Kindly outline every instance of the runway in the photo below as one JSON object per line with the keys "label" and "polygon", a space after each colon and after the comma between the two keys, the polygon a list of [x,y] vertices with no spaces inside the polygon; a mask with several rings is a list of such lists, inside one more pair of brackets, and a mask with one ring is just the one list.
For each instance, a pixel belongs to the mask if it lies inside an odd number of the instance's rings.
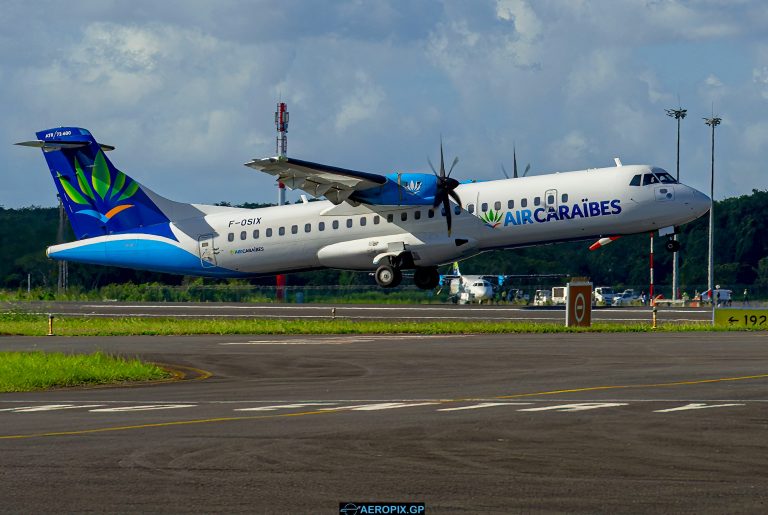
{"label": "runway", "polygon": [[0,395],[0,502],[6,512],[175,512],[338,513],[339,501],[425,501],[428,512],[465,513],[494,512],[763,512],[768,495],[764,436],[768,417],[768,362],[764,333],[675,333],[442,336],[206,336],[184,337],[39,338],[0,338],[0,350],[40,349],[79,352],[98,350],[135,356],[187,369],[188,380],[164,384]]}
{"label": "runway", "polygon": [[[29,312],[65,316],[141,317],[208,318],[269,318],[292,319],[324,319],[337,318],[363,320],[395,320],[424,321],[447,320],[564,322],[565,315],[564,307],[557,308],[510,305],[461,305],[421,304],[401,305],[379,304],[260,304],[238,303],[186,303],[144,302],[140,303],[110,302],[20,302],[0,304],[1,311]],[[592,319],[597,322],[624,322],[628,323],[651,322],[651,307],[636,306],[611,308],[600,307],[593,310]],[[711,310],[702,308],[659,307],[658,318],[660,322],[694,323],[710,321],[712,316]]]}

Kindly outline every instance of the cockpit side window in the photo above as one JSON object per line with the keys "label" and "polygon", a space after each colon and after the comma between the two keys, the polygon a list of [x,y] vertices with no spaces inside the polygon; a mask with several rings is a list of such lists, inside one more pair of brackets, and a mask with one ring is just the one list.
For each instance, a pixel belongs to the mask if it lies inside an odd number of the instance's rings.
{"label": "cockpit side window", "polygon": [[659,184],[659,180],[654,174],[648,173],[643,175],[643,186],[654,184]]}
{"label": "cockpit side window", "polygon": [[630,183],[630,186],[640,186],[641,184],[641,175],[639,174],[633,177]]}

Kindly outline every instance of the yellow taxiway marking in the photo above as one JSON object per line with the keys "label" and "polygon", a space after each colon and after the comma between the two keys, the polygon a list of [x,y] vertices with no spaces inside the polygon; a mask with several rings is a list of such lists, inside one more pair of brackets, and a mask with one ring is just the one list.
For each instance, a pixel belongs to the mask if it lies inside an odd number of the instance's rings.
{"label": "yellow taxiway marking", "polygon": [[[89,434],[140,429],[190,425],[237,421],[273,419],[314,415],[325,415],[350,411],[352,407],[347,408],[341,407],[334,410],[318,410],[290,413],[251,416],[223,417],[142,424],[67,431],[34,433],[14,435],[0,435],[0,440],[11,439],[25,439],[43,437],[85,435]],[[571,393],[576,393],[605,390],[656,388],[695,385],[712,383],[768,379],[768,374],[746,376],[708,379],[630,385],[611,385],[557,390],[490,397],[489,399],[509,399]],[[457,398],[453,399],[435,400],[434,404],[445,404],[473,400]]]}

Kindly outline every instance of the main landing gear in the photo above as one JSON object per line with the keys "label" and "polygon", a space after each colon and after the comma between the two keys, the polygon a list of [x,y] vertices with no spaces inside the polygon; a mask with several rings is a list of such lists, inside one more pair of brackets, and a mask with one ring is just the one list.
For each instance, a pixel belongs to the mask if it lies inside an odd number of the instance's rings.
{"label": "main landing gear", "polygon": [[[378,267],[374,274],[377,284],[383,288],[393,288],[397,286],[401,283],[403,275],[400,267],[390,262],[387,262]],[[439,283],[439,276],[437,267],[415,267],[414,278],[414,284],[419,288],[425,290],[431,290],[437,287]]]}

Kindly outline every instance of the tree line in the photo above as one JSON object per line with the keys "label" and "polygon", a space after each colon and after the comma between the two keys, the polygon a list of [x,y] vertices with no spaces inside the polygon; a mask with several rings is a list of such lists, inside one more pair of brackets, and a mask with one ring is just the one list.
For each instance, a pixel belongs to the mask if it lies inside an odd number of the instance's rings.
{"label": "tree line", "polygon": [[[511,250],[487,252],[462,262],[461,269],[465,274],[515,275],[520,287],[534,287],[547,282],[536,277],[543,274],[561,274],[565,276],[585,276],[591,278],[594,284],[648,289],[650,241],[649,233],[623,237],[596,251],[587,250],[591,241],[570,242]],[[715,202],[715,247],[715,283],[738,291],[745,286],[754,294],[768,297],[768,240],[765,236],[768,223],[768,191],[753,190],[751,194]],[[0,206],[0,243],[4,258],[0,262],[0,287],[7,290],[26,289],[28,274],[34,287],[55,289],[57,281],[57,264],[45,256],[45,248],[58,242],[59,213],[57,208],[33,207],[7,209]],[[194,278],[111,267],[69,263],[69,285],[85,290],[96,289],[110,284],[131,283],[155,283],[170,285],[230,283],[260,285],[274,285],[274,277],[232,281]],[[707,288],[708,216],[681,227],[680,280],[681,290],[690,294]],[[322,270],[290,275],[287,283],[295,286],[310,285],[375,285],[370,274],[331,270]],[[655,281],[657,290],[670,295],[672,271],[672,254],[664,250],[665,238],[655,237],[654,242]],[[67,222],[62,239],[71,242],[74,237]],[[237,207],[262,208],[265,204],[245,204]]]}

